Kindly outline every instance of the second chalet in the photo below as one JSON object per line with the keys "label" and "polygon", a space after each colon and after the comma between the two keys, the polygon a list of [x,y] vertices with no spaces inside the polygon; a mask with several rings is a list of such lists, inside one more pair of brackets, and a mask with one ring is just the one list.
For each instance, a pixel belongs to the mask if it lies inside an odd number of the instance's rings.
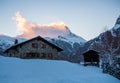
{"label": "second chalet", "polygon": [[[33,38],[24,42],[17,44],[7,49],[5,52],[6,55],[11,57],[26,58],[37,58],[52,59],[57,59],[58,57],[59,52],[63,50],[62,49],[55,45],[49,42],[43,38],[39,36],[34,38]],[[17,43],[16,41],[15,43]]]}

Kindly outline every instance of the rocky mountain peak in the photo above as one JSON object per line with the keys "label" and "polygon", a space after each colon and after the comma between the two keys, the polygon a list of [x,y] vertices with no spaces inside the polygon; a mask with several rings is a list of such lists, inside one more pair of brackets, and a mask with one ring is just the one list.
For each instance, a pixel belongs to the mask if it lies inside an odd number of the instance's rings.
{"label": "rocky mountain peak", "polygon": [[120,26],[120,14],[119,17],[117,19],[115,24],[119,24]]}
{"label": "rocky mountain peak", "polygon": [[115,26],[114,25],[113,29],[120,29],[120,16],[119,16],[116,21]]}

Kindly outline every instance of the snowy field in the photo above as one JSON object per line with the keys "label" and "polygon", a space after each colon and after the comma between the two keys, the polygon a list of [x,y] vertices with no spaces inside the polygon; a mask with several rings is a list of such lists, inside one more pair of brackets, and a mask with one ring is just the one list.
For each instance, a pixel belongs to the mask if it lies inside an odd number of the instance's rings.
{"label": "snowy field", "polygon": [[99,68],[90,66],[85,67],[78,64],[76,64],[64,61],[43,60],[37,59],[28,60],[13,58],[4,57],[0,56],[0,83],[120,83],[120,80],[117,79],[107,74],[103,74]]}

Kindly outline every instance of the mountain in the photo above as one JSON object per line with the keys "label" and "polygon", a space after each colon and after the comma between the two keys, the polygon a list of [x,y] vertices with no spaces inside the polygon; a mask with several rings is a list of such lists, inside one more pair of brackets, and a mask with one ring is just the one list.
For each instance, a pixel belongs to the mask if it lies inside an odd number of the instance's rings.
{"label": "mountain", "polygon": [[97,37],[85,43],[83,47],[80,47],[78,51],[76,52],[75,56],[77,56],[81,57],[81,60],[83,60],[82,54],[86,51],[90,49],[95,50],[98,52],[99,52],[100,57],[103,62],[107,62],[111,64],[114,63],[114,59],[118,56],[120,55],[120,16],[119,16],[113,28],[102,33]]}
{"label": "mountain", "polygon": [[1,53],[6,49],[13,45],[14,45],[14,43],[15,39],[18,39],[19,43],[25,41],[25,39],[21,38],[15,38],[7,36],[3,35],[0,35],[0,53]]}
{"label": "mountain", "polygon": [[87,40],[85,40],[82,38],[78,36],[73,33],[67,28],[69,32],[68,33],[67,35],[62,36],[58,36],[58,38],[48,38],[47,36],[46,40],[51,41],[49,42],[53,43],[63,49],[63,51],[60,55],[60,59],[65,59],[69,60],[72,54],[72,53],[76,52],[76,49],[77,51],[79,47],[83,46],[86,41]]}
{"label": "mountain", "polygon": [[104,73],[107,73],[118,78],[119,80],[120,78],[120,63],[119,65],[120,61],[120,17],[119,15],[118,19],[117,19],[115,24],[114,27],[109,30],[106,31],[102,33],[97,37],[93,39],[92,39],[84,44],[83,46],[78,49],[76,53],[71,56],[75,57],[73,58],[79,62],[82,62],[84,59],[82,54],[87,51],[90,50],[94,50],[98,52],[99,53],[100,65]]}

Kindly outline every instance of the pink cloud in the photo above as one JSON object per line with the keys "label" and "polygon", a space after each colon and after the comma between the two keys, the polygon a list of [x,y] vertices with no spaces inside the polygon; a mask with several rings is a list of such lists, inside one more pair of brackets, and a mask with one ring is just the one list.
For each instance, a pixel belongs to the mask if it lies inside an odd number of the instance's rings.
{"label": "pink cloud", "polygon": [[62,36],[67,35],[71,32],[70,31],[63,22],[56,23],[46,24],[41,24],[31,23],[26,19],[18,12],[16,12],[14,19],[15,20],[17,25],[18,31],[22,31],[22,34],[20,35],[18,35],[18,37],[27,38],[31,38],[39,35],[43,37],[48,37],[55,38],[59,36],[60,34]]}

